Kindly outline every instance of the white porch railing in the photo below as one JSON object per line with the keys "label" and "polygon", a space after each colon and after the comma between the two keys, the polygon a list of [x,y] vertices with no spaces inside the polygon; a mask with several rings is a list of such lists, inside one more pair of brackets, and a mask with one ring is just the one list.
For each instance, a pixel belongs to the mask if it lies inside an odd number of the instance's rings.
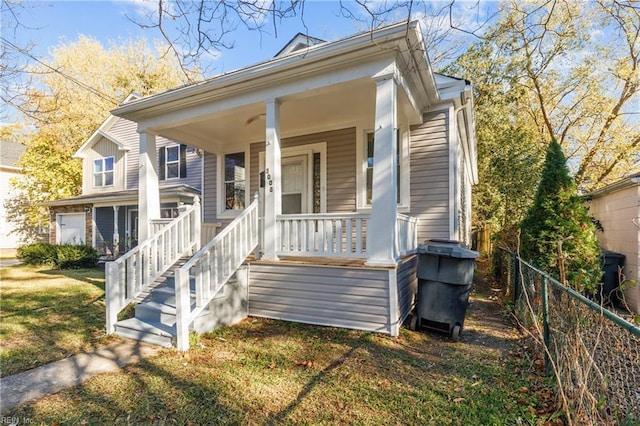
{"label": "white porch railing", "polygon": [[222,227],[222,223],[218,222],[214,223],[201,223],[201,246],[204,246],[215,237],[218,231]]}
{"label": "white porch railing", "polygon": [[402,214],[397,214],[397,237],[399,253],[400,256],[404,256],[415,253],[418,245],[417,233],[418,231],[418,218]]}
{"label": "white porch railing", "polygon": [[281,246],[276,255],[290,255],[365,258],[367,249],[367,224],[370,219],[370,214],[358,213],[326,213],[318,214],[281,215],[277,219],[277,226],[280,233]]}
{"label": "white porch railing", "polygon": [[199,200],[196,196],[193,205],[181,207],[179,216],[167,223],[161,219],[152,224],[153,231],[152,237],[142,242],[137,246],[116,260],[105,264],[106,316],[106,327],[108,335],[114,332],[118,314],[150,285],[173,265],[183,256],[196,252],[200,247],[200,235],[201,213]]}
{"label": "white porch railing", "polygon": [[[257,196],[247,209],[201,249],[175,273],[176,291],[176,317],[177,346],[178,350],[189,350],[189,326],[216,295],[258,245],[258,201]],[[191,307],[190,292],[190,276],[195,277],[195,306]]]}

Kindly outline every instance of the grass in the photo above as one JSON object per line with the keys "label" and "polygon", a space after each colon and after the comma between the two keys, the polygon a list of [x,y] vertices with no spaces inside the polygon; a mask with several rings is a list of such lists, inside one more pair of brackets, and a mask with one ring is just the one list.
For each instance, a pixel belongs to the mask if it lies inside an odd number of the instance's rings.
{"label": "grass", "polygon": [[[540,372],[538,360],[532,360],[500,311],[500,306],[485,295],[476,294],[468,312],[462,341],[456,344],[442,334],[402,329],[398,338],[366,332],[250,318],[237,325],[199,336],[191,335],[192,349],[185,354],[169,349],[114,373],[96,376],[81,386],[52,395],[2,415],[28,419],[35,424],[198,424],[227,425],[333,424],[390,425],[402,424],[445,425],[562,424],[560,419],[553,419],[553,396]],[[104,276],[99,270],[51,271],[27,267],[2,268],[2,370],[5,375],[93,347],[104,342]]]}
{"label": "grass", "polygon": [[50,270],[45,267],[22,266],[0,268],[1,297],[0,302],[0,338],[2,342],[0,357],[1,375],[6,376],[38,366],[104,344],[107,339],[104,332],[105,311],[104,294],[104,272],[96,269],[70,270]]}
{"label": "grass", "polygon": [[36,422],[66,424],[399,424],[470,425],[535,424],[539,417],[536,413],[537,395],[529,390],[532,378],[521,358],[502,356],[475,343],[452,343],[448,338],[403,329],[399,338],[362,332],[250,318],[238,325],[201,336],[196,347],[186,354],[167,349],[158,356],[147,359],[116,373],[97,376],[80,387],[62,392],[16,410],[10,415],[29,418]]}

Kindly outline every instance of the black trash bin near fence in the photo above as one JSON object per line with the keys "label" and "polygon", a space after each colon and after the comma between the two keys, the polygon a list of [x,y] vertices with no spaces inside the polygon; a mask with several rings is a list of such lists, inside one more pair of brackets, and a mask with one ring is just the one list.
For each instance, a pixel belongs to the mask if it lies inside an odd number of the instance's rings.
{"label": "black trash bin near fence", "polygon": [[462,247],[457,241],[445,240],[429,240],[418,247],[418,293],[416,309],[410,325],[413,330],[423,327],[447,333],[455,341],[459,340],[462,331],[472,285],[475,266],[475,260],[480,254]]}
{"label": "black trash bin near fence", "polygon": [[620,270],[623,268],[625,260],[625,255],[617,252],[606,250],[602,250],[602,278],[603,282],[598,295],[598,301],[604,305],[617,305],[621,302],[618,289],[620,285]]}

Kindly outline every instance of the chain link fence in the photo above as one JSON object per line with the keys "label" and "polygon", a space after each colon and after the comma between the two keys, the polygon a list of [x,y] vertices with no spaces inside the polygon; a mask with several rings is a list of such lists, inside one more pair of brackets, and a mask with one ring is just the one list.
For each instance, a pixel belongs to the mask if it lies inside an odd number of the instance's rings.
{"label": "chain link fence", "polygon": [[636,326],[520,259],[516,254],[504,249],[498,249],[494,257],[494,273],[513,298],[515,315],[522,326],[540,343],[538,347],[544,352],[547,372],[555,376],[557,387],[557,394],[569,424],[590,425],[614,424],[619,425],[640,425],[640,327]]}

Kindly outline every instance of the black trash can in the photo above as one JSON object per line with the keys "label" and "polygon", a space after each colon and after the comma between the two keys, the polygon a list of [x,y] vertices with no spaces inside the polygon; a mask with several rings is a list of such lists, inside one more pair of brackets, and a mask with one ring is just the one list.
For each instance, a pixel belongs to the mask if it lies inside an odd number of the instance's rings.
{"label": "black trash can", "polygon": [[603,280],[598,296],[598,301],[604,305],[612,305],[614,306],[620,303],[620,299],[618,290],[620,285],[620,269],[623,268],[625,260],[625,255],[617,252],[606,250],[602,250],[602,282]]}
{"label": "black trash can", "polygon": [[437,330],[448,334],[454,341],[458,341],[463,328],[469,296],[472,286],[476,259],[480,253],[461,247],[457,241],[447,240],[430,240],[418,247],[418,291],[416,311],[411,323],[411,329],[423,327]]}

